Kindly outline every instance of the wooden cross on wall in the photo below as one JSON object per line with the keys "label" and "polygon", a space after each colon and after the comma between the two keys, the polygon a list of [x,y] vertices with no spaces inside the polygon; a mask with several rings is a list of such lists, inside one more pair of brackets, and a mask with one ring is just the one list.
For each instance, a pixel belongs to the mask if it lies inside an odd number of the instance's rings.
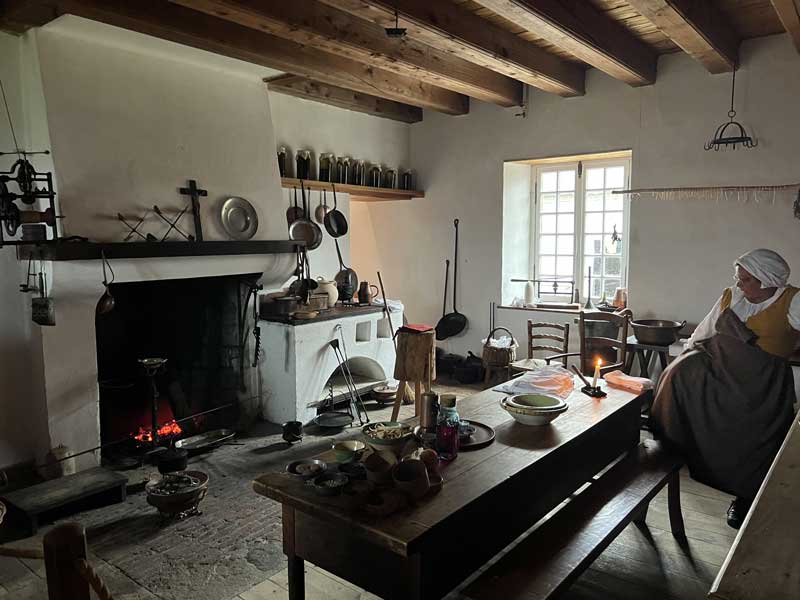
{"label": "wooden cross on wall", "polygon": [[191,200],[195,229],[195,237],[196,241],[203,241],[202,223],[201,223],[199,199],[201,197],[206,197],[208,194],[207,190],[198,188],[196,180],[188,180],[188,187],[181,187],[179,190],[180,194],[190,196]]}

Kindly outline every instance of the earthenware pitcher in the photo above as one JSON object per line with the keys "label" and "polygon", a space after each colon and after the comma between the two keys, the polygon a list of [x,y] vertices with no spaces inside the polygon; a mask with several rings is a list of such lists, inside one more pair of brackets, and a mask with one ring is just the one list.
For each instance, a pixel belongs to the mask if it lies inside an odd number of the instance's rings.
{"label": "earthenware pitcher", "polygon": [[328,307],[333,307],[337,301],[339,296],[339,292],[335,281],[328,281],[321,277],[317,277],[318,287],[318,293],[325,293],[328,297]]}
{"label": "earthenware pitcher", "polygon": [[[366,281],[361,281],[358,291],[358,300],[359,304],[371,304],[372,299],[379,293],[378,287],[370,284]],[[374,288],[374,292],[372,291]]]}

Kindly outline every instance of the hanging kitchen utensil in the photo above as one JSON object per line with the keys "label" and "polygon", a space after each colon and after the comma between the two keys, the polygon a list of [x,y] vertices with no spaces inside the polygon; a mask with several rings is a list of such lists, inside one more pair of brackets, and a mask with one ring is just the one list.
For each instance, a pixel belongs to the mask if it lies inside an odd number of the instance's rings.
{"label": "hanging kitchen utensil", "polygon": [[334,208],[325,215],[324,222],[325,228],[330,236],[334,238],[338,238],[348,233],[348,224],[347,220],[342,212],[338,210],[338,206],[335,188],[335,185],[332,185],[333,196],[334,200]]}
{"label": "hanging kitchen utensil", "polygon": [[303,215],[295,220],[289,227],[289,236],[292,241],[303,241],[306,243],[305,250],[313,250],[319,247],[322,242],[322,232],[319,226],[308,218],[308,209],[303,182],[301,181],[301,191],[303,207]]}
{"label": "hanging kitchen utensil", "polygon": [[345,266],[342,259],[338,239],[334,239],[340,267],[340,271],[336,274],[335,279],[339,293],[339,301],[350,301],[358,288],[358,277],[355,271],[351,268]]}
{"label": "hanging kitchen utensil", "polygon": [[249,240],[254,236],[258,228],[258,217],[254,207],[246,199],[239,197],[230,197],[223,203],[221,211],[221,220],[223,227],[228,235],[235,240]]}
{"label": "hanging kitchen utensil", "polygon": [[290,206],[286,212],[287,226],[291,227],[292,223],[303,216],[303,210],[298,206],[297,199],[297,189],[298,188],[294,187],[294,205],[291,204],[291,197],[290,200]]}
{"label": "hanging kitchen utensil", "polygon": [[454,253],[454,268],[453,297],[453,311],[444,316],[437,325],[437,338],[441,335],[441,340],[460,334],[466,329],[468,322],[466,316],[458,312],[457,307],[457,284],[458,256],[459,234],[459,219],[454,219],[455,234]]}
{"label": "hanging kitchen utensil", "polygon": [[40,266],[40,271],[38,275],[39,282],[40,298],[32,298],[32,321],[43,326],[55,326],[55,315],[53,298],[47,297],[47,290],[42,266]]}
{"label": "hanging kitchen utensil", "polygon": [[395,331],[393,325],[391,317],[391,312],[387,300],[385,290],[380,271],[378,270],[377,275],[383,300],[384,306],[385,311],[391,335],[395,350],[397,353],[397,344],[395,335]]}
{"label": "hanging kitchen utensil", "polygon": [[326,197],[326,190],[323,190],[321,195],[320,193],[319,203],[315,211],[315,219],[318,224],[324,225],[325,214],[326,215],[328,211]]}
{"label": "hanging kitchen utensil", "polygon": [[254,326],[253,330],[254,340],[254,352],[252,366],[254,368],[258,367],[259,357],[260,359],[261,343],[261,330],[259,324],[259,313],[258,292],[261,286],[255,286],[252,288],[253,298],[253,310]]}
{"label": "hanging kitchen utensil", "polygon": [[449,272],[450,262],[448,258],[446,261],[446,267],[444,283],[443,305],[442,310],[442,316],[436,326],[436,339],[439,341],[443,341],[448,337],[445,331],[445,322],[447,299],[447,294],[449,282]]}
{"label": "hanging kitchen utensil", "polygon": [[[101,261],[103,273],[103,283],[105,290],[103,295],[98,302],[96,306],[96,315],[103,315],[112,311],[115,306],[115,300],[110,290],[110,285],[114,280],[114,275],[113,270],[107,260],[105,254],[101,250]],[[109,283],[106,268],[111,271],[112,277],[111,281]]]}

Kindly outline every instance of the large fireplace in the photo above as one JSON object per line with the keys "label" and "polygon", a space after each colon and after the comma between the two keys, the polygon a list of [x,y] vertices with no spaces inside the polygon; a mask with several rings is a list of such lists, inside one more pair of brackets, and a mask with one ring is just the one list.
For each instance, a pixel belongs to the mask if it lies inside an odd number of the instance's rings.
{"label": "large fireplace", "polygon": [[[253,295],[260,274],[241,275],[122,283],[110,286],[115,302],[112,312],[96,316],[97,359],[99,395],[100,440],[103,445],[111,444],[103,453],[104,457],[112,457],[129,445],[112,443],[136,436],[143,443],[152,440],[153,420],[163,436],[177,434],[190,435],[211,428],[236,428],[246,416],[240,413],[239,400],[253,395],[250,373],[253,364],[251,332]],[[149,376],[142,359],[166,359],[165,363]],[[153,403],[153,383],[158,391],[157,407]]]}

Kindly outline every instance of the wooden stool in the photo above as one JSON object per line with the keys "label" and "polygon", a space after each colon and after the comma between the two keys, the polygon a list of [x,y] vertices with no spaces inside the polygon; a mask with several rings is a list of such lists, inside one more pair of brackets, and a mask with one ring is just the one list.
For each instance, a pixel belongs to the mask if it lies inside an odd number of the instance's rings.
{"label": "wooden stool", "polygon": [[421,391],[423,384],[426,392],[431,390],[431,382],[435,377],[435,358],[434,330],[418,333],[399,330],[396,337],[397,345],[397,353],[394,374],[394,378],[400,381],[392,412],[391,421],[397,421],[401,404],[405,396],[407,384],[414,383],[415,395],[415,416],[420,413]]}

